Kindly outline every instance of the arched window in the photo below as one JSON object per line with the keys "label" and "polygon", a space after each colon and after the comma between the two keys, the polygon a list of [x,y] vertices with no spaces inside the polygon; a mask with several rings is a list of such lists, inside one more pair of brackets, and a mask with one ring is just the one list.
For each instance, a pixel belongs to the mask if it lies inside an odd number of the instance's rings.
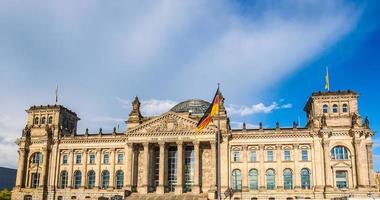
{"label": "arched window", "polygon": [[303,168],[301,171],[301,188],[304,189],[310,189],[310,173],[308,169],[307,168]]}
{"label": "arched window", "polygon": [[249,178],[248,176],[249,185],[249,189],[252,190],[257,190],[258,188],[258,171],[255,169],[251,169],[249,172]]}
{"label": "arched window", "polygon": [[48,124],[52,124],[53,120],[53,118],[54,117],[50,116],[48,118]]}
{"label": "arched window", "polygon": [[123,186],[123,184],[124,174],[122,170],[118,170],[116,173],[116,187],[117,189],[121,189]]}
{"label": "arched window", "polygon": [[34,124],[37,125],[39,124],[39,117],[35,117],[34,120]]}
{"label": "arched window", "polygon": [[88,181],[87,188],[90,189],[94,188],[95,186],[95,172],[92,170],[88,172]]}
{"label": "arched window", "polygon": [[109,154],[107,153],[106,152],[103,156],[103,163],[105,164],[109,164]]}
{"label": "arched window", "polygon": [[32,200],[32,196],[30,195],[25,195],[24,198],[24,200]]}
{"label": "arched window", "polygon": [[323,113],[328,113],[328,105],[324,104],[326,105],[323,105]]}
{"label": "arched window", "polygon": [[34,153],[32,156],[31,161],[33,164],[41,164],[42,162],[42,154],[40,152],[36,152],[38,153]]}
{"label": "arched window", "polygon": [[267,189],[268,189],[272,190],[275,189],[275,171],[273,169],[269,169],[266,171],[266,175]]}
{"label": "arched window", "polygon": [[60,185],[59,183],[61,189],[67,188],[68,178],[68,172],[64,170],[64,171],[61,172],[60,177]]}
{"label": "arched window", "polygon": [[338,112],[338,108],[337,104],[334,104],[333,107],[332,111],[333,109],[333,113],[337,113]]}
{"label": "arched window", "polygon": [[233,162],[240,162],[240,150],[238,149],[234,149],[232,153],[233,155],[232,154],[233,158]]}
{"label": "arched window", "polygon": [[331,151],[331,158],[335,160],[347,160],[349,156],[349,152],[347,148],[343,146],[335,146]]}
{"label": "arched window", "polygon": [[232,171],[232,189],[235,190],[241,190],[241,171],[238,169],[236,169]]}
{"label": "arched window", "polygon": [[81,177],[82,179],[81,171],[78,170],[74,172],[74,188],[77,189],[80,187],[81,183]]}
{"label": "arched window", "polygon": [[347,104],[343,104],[342,109],[343,114],[344,113],[348,112],[348,109]]}
{"label": "arched window", "polygon": [[105,189],[109,187],[109,182],[110,176],[109,171],[105,170],[102,172],[102,188]]}
{"label": "arched window", "polygon": [[46,122],[46,117],[42,117],[41,120],[41,124],[45,124]]}
{"label": "arched window", "polygon": [[289,169],[285,169],[283,173],[284,181],[284,189],[293,189],[293,182],[292,171]]}

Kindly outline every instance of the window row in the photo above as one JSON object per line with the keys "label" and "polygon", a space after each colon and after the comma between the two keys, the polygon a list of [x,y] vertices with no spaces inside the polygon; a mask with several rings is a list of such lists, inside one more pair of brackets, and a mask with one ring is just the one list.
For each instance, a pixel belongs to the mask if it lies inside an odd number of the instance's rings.
{"label": "window row", "polygon": [[[327,113],[331,112],[329,110],[329,106],[326,104],[324,104],[322,108],[323,112],[323,113]],[[337,104],[333,104],[332,108],[332,112],[334,113],[338,113],[338,106]],[[343,113],[347,113],[348,112],[348,108],[347,104],[343,104],[342,107],[342,111]]]}
{"label": "window row", "polygon": [[[116,163],[119,164],[123,164],[124,162],[124,154],[122,153],[117,153]],[[110,164],[110,154],[108,153],[104,153],[103,156],[102,163],[105,164]],[[94,154],[89,154],[88,157],[88,164],[95,164],[96,162],[96,155]],[[81,164],[82,162],[82,155],[80,154],[75,154],[75,158],[74,163],[77,164]],[[68,164],[68,156],[69,155],[66,154],[62,155],[62,164]]]}
{"label": "window row", "polygon": [[[101,174],[101,177],[100,186],[102,189],[106,189],[110,187],[110,174],[108,170],[103,170]],[[74,189],[79,189],[82,184],[82,172],[77,170],[78,171],[75,171],[73,176],[72,183]],[[121,170],[117,170],[115,176],[115,185],[117,189],[121,189],[123,187],[124,181],[124,172]],[[87,173],[87,179],[86,188],[91,189],[95,187],[95,183],[96,175],[95,171],[91,170]],[[65,170],[60,173],[60,177],[58,185],[61,189],[67,188],[68,184],[68,172]]]}
{"label": "window row", "polygon": [[[258,171],[257,169],[251,169],[248,173],[248,188],[251,190],[258,190],[259,186],[259,182]],[[274,169],[268,169],[265,174],[266,185],[266,189],[271,190],[277,189],[276,188],[276,174]],[[284,189],[289,190],[293,189],[294,188],[293,179],[293,171],[290,169],[285,169],[282,174],[283,178],[283,185]],[[236,169],[232,171],[232,189],[235,190],[241,190],[242,188],[242,180],[241,173],[240,169]],[[301,179],[301,188],[304,189],[310,189],[310,173],[309,169],[305,168],[304,167],[301,171],[300,175]]]}
{"label": "window row", "polygon": [[48,124],[52,124],[53,122],[53,118],[52,116],[48,116],[47,119],[44,115],[42,118],[41,116],[41,120],[39,117],[34,117],[33,122],[34,125],[37,125],[42,124],[42,125],[47,123]]}
{"label": "window row", "polygon": [[[232,161],[235,162],[241,162],[241,150],[239,149],[233,149],[232,154]],[[249,157],[248,161],[253,162],[257,161],[258,160],[257,151],[255,150],[250,150],[249,153]],[[266,161],[275,161],[274,154],[275,151],[273,150],[267,150],[265,151],[266,155]],[[301,152],[301,160],[304,161],[309,161],[309,154],[308,149],[302,149]],[[291,161],[291,150],[284,150],[283,153],[283,160],[286,161]]]}

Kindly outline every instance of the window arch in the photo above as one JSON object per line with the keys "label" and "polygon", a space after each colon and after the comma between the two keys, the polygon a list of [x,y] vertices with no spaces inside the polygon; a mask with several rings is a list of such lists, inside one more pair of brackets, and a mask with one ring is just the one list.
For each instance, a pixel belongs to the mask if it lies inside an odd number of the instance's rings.
{"label": "window arch", "polygon": [[68,172],[65,170],[61,172],[60,177],[60,188],[65,189],[63,188],[67,188],[68,178]]}
{"label": "window arch", "polygon": [[334,104],[332,109],[333,111],[333,113],[337,113],[338,111],[338,105],[336,104]]}
{"label": "window arch", "polygon": [[35,117],[34,120],[33,124],[34,123],[36,125],[40,124],[39,123],[39,117]]}
{"label": "window arch", "polygon": [[34,153],[31,157],[31,163],[36,164],[41,164],[42,162],[42,154],[39,152]]}
{"label": "window arch", "polygon": [[303,168],[301,171],[301,188],[304,189],[310,189],[310,172],[307,168]]}
{"label": "window arch", "polygon": [[331,151],[331,158],[335,160],[347,160],[349,157],[349,152],[347,148],[343,146],[335,146]]}
{"label": "window arch", "polygon": [[258,188],[258,173],[257,169],[251,169],[249,172],[249,178],[248,176],[249,185],[249,189],[252,190],[257,190]]}
{"label": "window arch", "polygon": [[241,190],[241,181],[242,183],[241,175],[241,171],[238,169],[236,169],[232,171],[232,186],[233,190]]}
{"label": "window arch", "polygon": [[102,188],[105,189],[109,187],[109,185],[110,175],[108,170],[104,170],[102,173]]}
{"label": "window arch", "polygon": [[116,173],[116,187],[117,189],[121,189],[123,186],[123,184],[124,174],[122,170],[118,170]]}
{"label": "window arch", "polygon": [[342,109],[343,114],[344,113],[348,112],[348,108],[347,104],[343,104]]}
{"label": "window arch", "polygon": [[275,170],[271,169],[268,169],[266,172],[266,173],[267,189],[271,189],[271,190],[275,189]]}
{"label": "window arch", "polygon": [[328,113],[328,106],[329,105],[325,104],[323,106],[323,113]]}
{"label": "window arch", "polygon": [[87,177],[88,175],[88,181],[87,188],[90,189],[94,188],[95,186],[95,173],[92,169],[90,172],[89,170]]}
{"label": "window arch", "polygon": [[74,172],[74,188],[77,189],[79,188],[81,184],[81,180],[82,176],[81,171],[78,170]]}
{"label": "window arch", "polygon": [[45,124],[46,122],[46,117],[42,117],[41,120],[41,124]]}
{"label": "window arch", "polygon": [[50,116],[48,118],[48,124],[52,124],[53,120],[53,118],[54,117]]}
{"label": "window arch", "polygon": [[283,173],[284,183],[284,189],[293,189],[293,175],[291,170],[289,169],[285,169]]}

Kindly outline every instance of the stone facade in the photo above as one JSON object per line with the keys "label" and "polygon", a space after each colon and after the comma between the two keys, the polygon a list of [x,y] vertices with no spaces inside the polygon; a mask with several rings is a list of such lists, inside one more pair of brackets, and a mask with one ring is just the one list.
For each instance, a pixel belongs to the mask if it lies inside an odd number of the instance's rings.
{"label": "stone facade", "polygon": [[195,133],[196,124],[210,103],[200,100],[191,100],[180,103],[169,111],[158,116],[142,116],[138,97],[133,101],[131,113],[126,121],[128,129],[122,133],[118,133],[115,128],[112,133],[104,133],[101,129],[95,134],[89,134],[87,129],[84,134],[76,134],[78,117],[75,113],[60,105],[34,106],[27,110],[28,116],[27,124],[17,142],[19,146],[19,158],[16,184],[12,193],[13,200],[45,199],[129,199],[155,198],[160,199],[214,199],[217,179],[216,173],[217,151],[216,135],[218,132],[217,123],[220,119],[222,141],[220,145],[221,171],[221,188],[223,198],[240,199],[330,199],[350,196],[364,198],[369,194],[378,195],[372,157],[372,137],[374,133],[370,130],[368,119],[362,120],[358,110],[358,95],[351,91],[337,91],[339,92],[313,93],[304,107],[308,121],[306,127],[299,127],[296,123],[290,128],[282,127],[277,123],[275,128],[263,128],[262,123],[258,129],[231,129],[227,113],[224,107],[224,98],[221,104],[221,114],[199,134]]}

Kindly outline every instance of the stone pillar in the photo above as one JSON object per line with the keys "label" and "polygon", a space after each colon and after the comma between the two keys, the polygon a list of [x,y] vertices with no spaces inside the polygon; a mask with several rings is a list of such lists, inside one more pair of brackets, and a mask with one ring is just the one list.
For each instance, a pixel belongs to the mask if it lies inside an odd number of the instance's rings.
{"label": "stone pillar", "polygon": [[18,165],[16,181],[16,187],[20,188],[23,187],[23,182],[25,167],[25,150],[24,148],[20,148],[18,151],[19,155]]}
{"label": "stone pillar", "polygon": [[278,190],[282,191],[280,190],[284,189],[283,180],[283,170],[281,166],[282,160],[281,148],[281,144],[277,144],[276,147],[276,160],[277,164],[276,175],[277,173],[276,182],[277,190]]}
{"label": "stone pillar", "polygon": [[247,192],[249,191],[248,186],[248,167],[247,152],[248,146],[246,145],[244,145],[242,149],[243,149],[242,154],[242,165],[243,163],[242,171],[241,176],[242,174],[242,190],[243,192]]}
{"label": "stone pillar", "polygon": [[368,164],[366,148],[362,147],[362,141],[359,139],[355,139],[354,142],[355,151],[356,157],[355,155],[356,161],[357,171],[358,187],[361,188],[368,187],[369,183],[368,176],[368,167],[367,162]]}
{"label": "stone pillar", "polygon": [[200,166],[199,162],[200,158],[199,149],[199,141],[193,141],[194,151],[194,178],[193,193],[197,194],[200,193],[200,189],[199,180],[200,179],[199,172]]}
{"label": "stone pillar", "polygon": [[101,172],[101,164],[102,160],[101,155],[102,153],[100,148],[97,148],[96,151],[96,155],[97,159],[96,157],[95,178],[95,188],[100,188],[101,186],[100,182]]}
{"label": "stone pillar", "polygon": [[260,161],[259,173],[258,177],[259,175],[259,189],[260,191],[264,191],[266,187],[265,182],[265,164],[264,166],[265,154],[264,147],[266,147],[262,144],[259,145],[260,151],[260,158],[259,162]]}
{"label": "stone pillar", "polygon": [[143,157],[142,164],[143,168],[142,177],[142,183],[139,188],[139,193],[142,194],[147,194],[148,192],[148,188],[149,182],[148,184],[149,172],[149,144],[150,143],[147,142],[143,143]]}
{"label": "stone pillar", "polygon": [[133,143],[127,143],[126,146],[126,159],[124,160],[125,170],[124,183],[126,188],[124,189],[131,191],[132,172],[133,156]]}
{"label": "stone pillar", "polygon": [[323,184],[324,180],[323,162],[324,164],[323,155],[323,151],[321,141],[321,140],[316,134],[314,135],[313,136],[313,143],[314,147],[312,152],[311,150],[311,154],[314,155],[312,163],[313,167],[313,171],[311,171],[312,175],[313,176],[311,176],[314,181],[313,183],[314,183],[311,187],[314,185],[315,191],[318,192],[323,192],[324,186],[323,188],[324,182]]}
{"label": "stone pillar", "polygon": [[177,184],[175,189],[175,193],[178,194],[182,194],[183,190],[183,141],[177,141],[177,157],[178,155],[177,164]]}
{"label": "stone pillar", "polygon": [[109,187],[113,189],[115,188],[115,151],[117,151],[113,148],[112,147],[110,154],[110,163],[111,167],[110,172],[110,182]]}
{"label": "stone pillar", "polygon": [[40,177],[41,179],[39,183],[40,188],[41,187],[45,186],[47,178],[48,162],[49,162],[48,153],[48,149],[45,147],[42,148],[42,152],[43,164],[42,169]]}
{"label": "stone pillar", "polygon": [[216,170],[216,154],[217,156],[216,147],[216,141],[210,141],[211,147],[211,166],[210,166],[212,174],[211,172],[211,178],[210,189],[211,192],[215,192],[216,190],[216,175],[217,177]]}
{"label": "stone pillar", "polygon": [[164,189],[165,169],[165,142],[160,142],[159,145],[160,152],[159,157],[159,183],[156,189],[157,194],[162,194],[164,193]]}
{"label": "stone pillar", "polygon": [[84,168],[83,168],[81,180],[81,186],[79,187],[84,188],[86,188],[87,176],[87,168],[88,158],[87,149],[85,148],[82,150],[83,154],[82,153],[83,158],[82,160]]}
{"label": "stone pillar", "polygon": [[294,189],[296,190],[300,190],[301,188],[300,172],[299,165],[299,154],[300,156],[299,146],[298,144],[294,144],[294,164],[295,162],[293,176],[295,180],[294,185]]}
{"label": "stone pillar", "polygon": [[72,187],[73,179],[73,174],[74,160],[75,154],[73,149],[71,150],[70,151],[70,159],[69,163],[70,169],[68,173],[68,185],[67,183],[68,188],[74,188]]}
{"label": "stone pillar", "polygon": [[367,144],[366,145],[367,154],[368,160],[368,173],[370,186],[376,188],[376,182],[375,178],[373,174],[373,162],[372,147],[373,143],[369,143]]}
{"label": "stone pillar", "polygon": [[329,149],[329,141],[323,141],[324,159],[325,178],[325,190],[329,190],[332,189],[333,184],[332,181],[332,175],[333,177],[332,170],[330,164],[330,158],[331,160]]}

